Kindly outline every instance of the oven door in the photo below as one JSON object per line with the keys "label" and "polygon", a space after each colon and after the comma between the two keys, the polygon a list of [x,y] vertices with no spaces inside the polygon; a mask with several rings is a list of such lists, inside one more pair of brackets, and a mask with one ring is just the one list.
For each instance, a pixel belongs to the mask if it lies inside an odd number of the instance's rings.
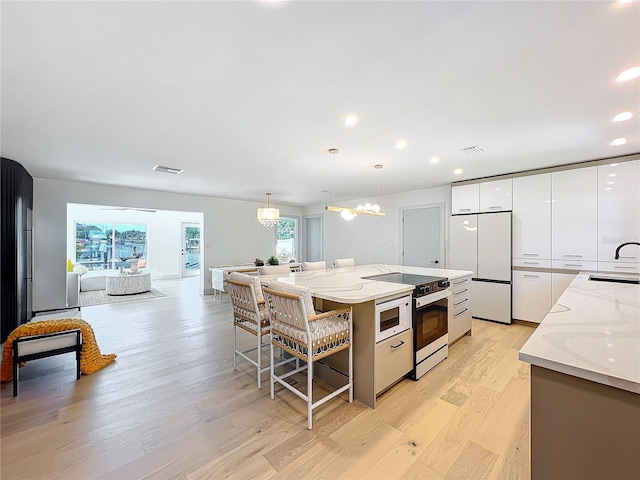
{"label": "oven door", "polygon": [[451,292],[447,291],[445,292],[440,292],[415,299],[416,305],[414,312],[415,347],[416,353],[448,333],[448,298]]}

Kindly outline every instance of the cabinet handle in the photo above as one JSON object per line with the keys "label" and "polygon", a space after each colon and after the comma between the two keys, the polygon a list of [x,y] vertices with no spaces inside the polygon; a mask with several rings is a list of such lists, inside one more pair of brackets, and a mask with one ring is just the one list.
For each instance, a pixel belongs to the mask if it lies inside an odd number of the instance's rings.
{"label": "cabinet handle", "polygon": [[529,278],[539,278],[539,275],[528,274],[524,274],[523,276]]}
{"label": "cabinet handle", "polygon": [[459,302],[452,304],[455,306],[457,306],[464,303],[468,301],[469,300],[465,298],[465,299]]}
{"label": "cabinet handle", "polygon": [[527,261],[523,262],[523,264],[530,265],[539,265],[539,262],[525,262]]}
{"label": "cabinet handle", "polygon": [[465,208],[463,209],[459,209],[460,212],[469,212],[472,210],[469,208]]}
{"label": "cabinet handle", "polygon": [[565,256],[563,257],[578,258],[582,258],[582,255],[570,254],[566,254],[562,256]]}
{"label": "cabinet handle", "polygon": [[636,259],[636,257],[634,256],[619,256],[619,259]]}
{"label": "cabinet handle", "polygon": [[454,314],[454,317],[456,317],[463,314],[464,313],[468,311],[468,308],[466,308],[460,312],[456,314]]}
{"label": "cabinet handle", "polygon": [[453,295],[458,295],[468,291],[469,290],[465,288],[465,289],[462,290],[458,292],[453,292]]}
{"label": "cabinet handle", "polygon": [[465,279],[463,279],[463,280],[456,282],[450,282],[454,285],[459,285],[463,283],[465,283],[469,280]]}
{"label": "cabinet handle", "polygon": [[502,206],[491,206],[490,205],[489,210],[497,210],[502,208]]}
{"label": "cabinet handle", "polygon": [[400,344],[393,346],[395,345],[391,345],[391,348],[394,349],[401,347],[406,342],[402,341],[401,340]]}
{"label": "cabinet handle", "polygon": [[535,256],[535,257],[539,256],[539,254],[535,253],[523,253],[523,256]]}
{"label": "cabinet handle", "polygon": [[583,267],[583,265],[581,264],[564,264],[564,266],[569,267]]}
{"label": "cabinet handle", "polygon": [[635,267],[633,266],[614,266],[614,269],[620,269],[635,270]]}

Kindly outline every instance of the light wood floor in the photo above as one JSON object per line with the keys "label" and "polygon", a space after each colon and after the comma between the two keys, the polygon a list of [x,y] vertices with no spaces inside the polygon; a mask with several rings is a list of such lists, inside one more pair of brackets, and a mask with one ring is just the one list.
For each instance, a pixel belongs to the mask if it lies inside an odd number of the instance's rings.
{"label": "light wood floor", "polygon": [[290,392],[280,390],[273,401],[269,398],[268,373],[261,391],[256,388],[254,370],[241,360],[237,372],[232,369],[232,333],[229,304],[198,295],[198,279],[153,282],[167,297],[149,300],[82,308],[83,318],[92,324],[102,352],[119,354],[115,363],[76,382],[72,354],[29,362],[21,371],[20,396],[12,399],[11,383],[3,384],[1,392],[1,479],[60,479],[270,478],[437,479],[530,479],[529,444],[529,365],[519,361],[516,354],[533,330],[520,324],[507,326],[474,320],[472,333],[452,346],[447,359],[419,381],[404,380],[380,398],[376,410],[336,398],[314,411],[314,431],[306,430],[306,405]]}

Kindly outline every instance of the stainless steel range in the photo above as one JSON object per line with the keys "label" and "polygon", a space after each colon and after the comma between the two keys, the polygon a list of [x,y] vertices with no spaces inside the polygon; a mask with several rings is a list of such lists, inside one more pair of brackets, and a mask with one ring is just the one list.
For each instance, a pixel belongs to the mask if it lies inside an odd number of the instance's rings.
{"label": "stainless steel range", "polygon": [[412,377],[415,381],[448,356],[448,299],[450,295],[448,278],[394,272],[392,273],[369,276],[363,278],[388,282],[415,285],[412,295],[413,300],[412,319],[414,346],[414,367]]}

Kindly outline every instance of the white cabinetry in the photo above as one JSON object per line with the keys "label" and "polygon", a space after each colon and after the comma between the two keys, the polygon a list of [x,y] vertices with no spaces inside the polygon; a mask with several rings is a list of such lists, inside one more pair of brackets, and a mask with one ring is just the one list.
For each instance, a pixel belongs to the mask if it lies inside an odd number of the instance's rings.
{"label": "white cabinetry", "polygon": [[524,260],[519,263],[533,267],[551,267],[548,263],[538,261],[551,259],[551,173],[542,174],[513,178],[513,258]]}
{"label": "white cabinetry", "polygon": [[543,272],[513,271],[513,318],[531,322],[540,323],[550,311],[552,304],[552,284],[551,273]]}
{"label": "white cabinetry", "polygon": [[552,258],[567,261],[597,261],[597,166],[552,173]]}
{"label": "white cabinetry", "polygon": [[471,330],[472,326],[471,297],[472,293],[471,288],[472,284],[470,275],[450,280],[450,286],[451,296],[449,297],[448,314],[448,341],[450,345]]}
{"label": "white cabinetry", "polygon": [[[558,301],[564,292],[575,278],[577,274],[557,273],[551,273],[552,292],[551,305],[554,306]],[[562,306],[558,305],[558,308],[562,308]]]}
{"label": "white cabinetry", "polygon": [[375,345],[375,388],[376,394],[380,393],[399,380],[412,370],[413,366],[413,329],[409,329]]}
{"label": "white cabinetry", "polygon": [[450,257],[449,268],[459,270],[470,270],[474,272],[474,277],[477,272],[478,258],[477,252],[478,240],[477,224],[478,220],[478,215],[461,215],[450,217]]}
{"label": "white cabinetry", "polygon": [[640,247],[634,246],[624,247],[620,252],[619,261],[614,258],[616,247],[624,242],[635,241],[640,241],[640,160],[611,164],[598,166],[598,262],[612,262],[616,264],[606,263],[598,266],[600,270],[623,271],[631,272],[635,271],[634,265],[628,264],[639,262],[640,256]]}
{"label": "white cabinetry", "polygon": [[512,210],[512,178],[507,179],[497,180],[480,183],[479,199],[480,197],[480,212],[487,212],[508,211]]}
{"label": "white cabinetry", "polygon": [[479,184],[469,184],[471,185],[452,186],[452,215],[460,214],[477,213],[479,210],[480,199],[479,201]]}

